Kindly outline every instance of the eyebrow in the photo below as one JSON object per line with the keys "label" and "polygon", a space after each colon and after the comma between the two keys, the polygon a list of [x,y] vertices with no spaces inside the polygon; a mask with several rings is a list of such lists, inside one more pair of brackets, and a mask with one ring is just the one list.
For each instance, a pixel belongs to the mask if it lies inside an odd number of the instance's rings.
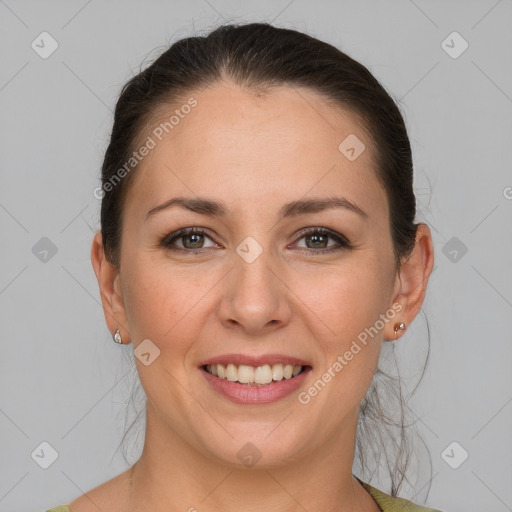
{"label": "eyebrow", "polygon": [[[330,197],[326,198],[316,198],[294,201],[284,204],[280,210],[280,218],[292,217],[306,214],[315,213],[329,209],[338,208],[342,208],[353,212],[364,218],[368,218],[368,214],[355,204],[344,197]],[[156,213],[174,206],[179,206],[183,208],[202,215],[224,217],[229,215],[229,210],[223,203],[216,201],[203,198],[174,197],[155,207],[148,211],[145,217],[146,220]]]}

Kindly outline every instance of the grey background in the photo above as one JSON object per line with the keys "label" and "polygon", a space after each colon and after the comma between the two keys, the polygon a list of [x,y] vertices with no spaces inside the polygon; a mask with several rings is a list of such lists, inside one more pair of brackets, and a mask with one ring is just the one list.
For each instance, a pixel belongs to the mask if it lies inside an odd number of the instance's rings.
{"label": "grey background", "polygon": [[[511,0],[451,1],[315,1],[295,0],[244,2],[222,0],[166,1],[28,1],[0,0],[0,170],[1,174],[0,205],[1,246],[0,297],[2,352],[0,427],[2,470],[0,481],[0,511],[34,512],[65,503],[127,468],[117,449],[124,429],[124,406],[133,383],[129,361],[131,348],[114,345],[105,324],[96,281],[89,258],[93,231],[99,227],[99,202],[93,195],[111,124],[113,107],[121,86],[144,62],[166,46],[166,42],[212,28],[222,21],[273,21],[276,25],[302,30],[334,44],[367,66],[400,103],[407,122],[415,158],[415,184],[419,205],[419,219],[431,225],[437,259],[423,310],[431,326],[431,351],[427,372],[412,402],[421,433],[431,452],[433,471],[427,503],[446,511],[512,511],[512,389],[510,320],[512,311],[512,65]],[[419,315],[400,343],[405,365],[425,349],[426,329],[423,315]],[[455,30],[470,44],[458,58],[451,58],[440,44]],[[456,470],[447,464],[441,454],[454,440],[470,455]],[[60,46],[45,60],[30,45],[45,30]],[[58,453],[58,459],[44,470],[31,455],[46,440]],[[429,481],[419,482],[418,502],[424,498]],[[453,462],[462,456],[460,447],[449,453]],[[58,252],[39,252],[48,247],[47,236]],[[460,41],[448,44],[460,49]]]}

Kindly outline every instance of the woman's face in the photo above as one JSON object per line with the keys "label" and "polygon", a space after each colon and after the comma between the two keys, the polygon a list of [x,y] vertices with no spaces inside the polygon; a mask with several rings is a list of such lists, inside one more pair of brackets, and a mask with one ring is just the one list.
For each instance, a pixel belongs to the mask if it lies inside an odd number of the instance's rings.
{"label": "woman's face", "polygon": [[[123,310],[116,313],[128,328],[136,355],[147,354],[136,360],[140,379],[148,398],[149,421],[206,457],[240,465],[245,455],[259,458],[258,465],[272,465],[327,450],[342,432],[353,433],[359,407],[375,372],[383,338],[391,338],[399,313],[392,309],[400,283],[395,273],[387,197],[376,176],[372,142],[352,114],[329,106],[321,96],[311,90],[281,86],[262,96],[225,82],[190,95],[198,102],[161,140],[148,131],[156,145],[139,165],[127,195],[123,220],[120,273],[114,287],[122,297]],[[278,363],[306,366],[305,373],[261,386],[231,381],[236,378],[252,381],[254,369],[261,380],[281,377]],[[245,364],[239,373],[227,368],[228,379],[206,373],[206,363]],[[190,209],[177,203],[155,211],[157,206],[178,197],[191,202]],[[172,105],[157,123],[166,121],[180,105]],[[200,228],[200,233],[174,235],[184,228]],[[322,202],[337,198],[337,206],[322,207]],[[215,202],[220,208],[202,205],[201,201]]]}

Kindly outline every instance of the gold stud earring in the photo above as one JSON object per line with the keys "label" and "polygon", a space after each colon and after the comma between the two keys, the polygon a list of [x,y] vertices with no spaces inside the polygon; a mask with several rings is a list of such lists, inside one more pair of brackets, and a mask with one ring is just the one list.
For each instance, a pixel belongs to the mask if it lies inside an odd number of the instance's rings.
{"label": "gold stud earring", "polygon": [[406,327],[405,323],[401,322],[403,323],[396,323],[394,326],[395,339],[396,341],[397,333],[400,330],[402,330],[402,331],[406,329]]}

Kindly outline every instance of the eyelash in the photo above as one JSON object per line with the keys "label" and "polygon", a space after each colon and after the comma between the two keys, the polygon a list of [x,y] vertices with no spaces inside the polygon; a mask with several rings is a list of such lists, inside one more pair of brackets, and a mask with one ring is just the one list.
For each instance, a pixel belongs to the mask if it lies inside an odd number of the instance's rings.
{"label": "eyelash", "polygon": [[[325,254],[345,249],[353,249],[353,246],[345,237],[325,228],[310,228],[301,232],[297,241],[311,234],[317,234],[330,237],[330,238],[335,240],[339,245],[325,249],[313,250],[315,249],[302,249],[305,254],[315,256],[321,254]],[[193,227],[185,228],[168,235],[162,240],[160,245],[166,249],[177,252],[196,253],[211,249],[212,248],[187,249],[172,247],[174,241],[191,234],[203,235],[211,239],[204,229]]]}

